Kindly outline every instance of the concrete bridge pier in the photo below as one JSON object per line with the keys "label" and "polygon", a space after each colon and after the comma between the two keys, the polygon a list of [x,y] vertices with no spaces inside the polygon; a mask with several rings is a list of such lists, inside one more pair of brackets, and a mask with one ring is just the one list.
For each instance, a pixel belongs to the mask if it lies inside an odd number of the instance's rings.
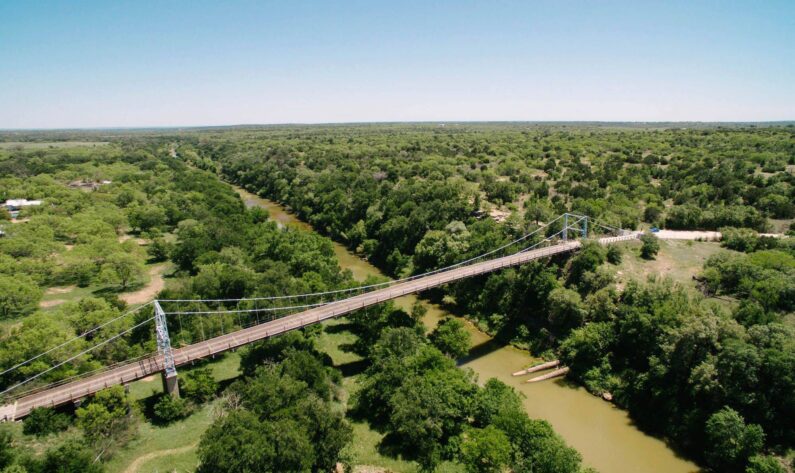
{"label": "concrete bridge pier", "polygon": [[176,372],[170,374],[165,371],[161,372],[161,376],[163,387],[164,392],[169,394],[173,397],[178,398],[180,397],[179,391],[178,376]]}

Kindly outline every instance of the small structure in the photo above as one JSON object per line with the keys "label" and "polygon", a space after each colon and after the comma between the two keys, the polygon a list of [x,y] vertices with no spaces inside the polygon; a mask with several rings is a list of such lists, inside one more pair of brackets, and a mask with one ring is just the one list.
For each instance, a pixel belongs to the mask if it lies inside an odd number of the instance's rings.
{"label": "small structure", "polygon": [[8,199],[5,203],[6,208],[10,211],[18,211],[22,209],[20,208],[31,206],[38,206],[42,204],[41,200],[14,199]]}
{"label": "small structure", "polygon": [[89,180],[78,180],[67,183],[70,188],[83,189],[83,190],[96,191],[100,186],[110,184],[113,182],[109,180],[101,180],[97,181]]}
{"label": "small structure", "polygon": [[41,200],[14,199],[13,199],[8,199],[4,204],[10,215],[12,219],[16,219],[18,216],[21,209],[25,207],[34,206],[38,206],[42,204]]}

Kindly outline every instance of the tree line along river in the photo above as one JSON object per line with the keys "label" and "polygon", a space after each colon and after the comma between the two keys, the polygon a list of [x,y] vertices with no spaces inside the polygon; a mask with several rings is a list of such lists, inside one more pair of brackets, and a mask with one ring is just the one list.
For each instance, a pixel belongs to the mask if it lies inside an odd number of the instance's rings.
{"label": "tree line along river", "polygon": [[[527,352],[514,347],[497,344],[486,334],[467,321],[466,326],[471,336],[473,345],[472,355],[461,362],[460,366],[472,368],[481,382],[494,377],[515,388],[526,396],[523,406],[530,417],[546,420],[573,447],[581,453],[585,464],[595,468],[602,473],[691,473],[700,471],[697,465],[680,457],[660,439],[643,433],[634,425],[626,412],[576,386],[561,379],[529,384],[523,383],[527,377],[511,377],[512,373],[528,366],[536,360]],[[234,187],[248,206],[257,206],[268,210],[272,219],[281,224],[307,231],[314,231],[310,225],[298,219],[279,204]],[[342,268],[350,270],[356,280],[362,281],[369,275],[383,275],[379,269],[349,251],[341,244],[333,242],[334,251]],[[452,315],[436,305],[423,301],[428,310],[424,320],[427,327],[432,328],[444,317]],[[396,301],[398,306],[409,310],[416,300],[416,296],[406,296]]]}

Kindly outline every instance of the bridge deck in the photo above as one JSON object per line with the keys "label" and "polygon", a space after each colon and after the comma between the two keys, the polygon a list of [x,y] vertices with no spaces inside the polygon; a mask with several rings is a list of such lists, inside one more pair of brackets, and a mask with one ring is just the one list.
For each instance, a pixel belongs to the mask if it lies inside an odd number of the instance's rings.
{"label": "bridge deck", "polygon": [[[541,258],[578,249],[582,244],[578,241],[569,241],[552,246],[515,254],[449,270],[352,297],[210,339],[205,341],[173,350],[174,362],[178,366],[260,340],[346,314],[362,308],[452,282]],[[88,377],[20,397],[15,403],[0,407],[0,420],[12,420],[24,417],[35,407],[52,407],[78,400],[110,386],[129,383],[164,370],[163,355],[157,355],[122,365]],[[626,236],[600,239],[602,245],[637,237],[635,234]]]}

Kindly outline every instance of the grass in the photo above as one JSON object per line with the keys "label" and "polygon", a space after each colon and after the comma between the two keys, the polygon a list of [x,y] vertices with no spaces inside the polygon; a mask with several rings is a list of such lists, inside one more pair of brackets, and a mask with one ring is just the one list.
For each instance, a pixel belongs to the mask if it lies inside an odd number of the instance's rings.
{"label": "grass", "polygon": [[617,283],[621,286],[626,285],[630,280],[645,281],[651,276],[668,278],[694,291],[698,290],[694,277],[700,273],[706,260],[711,256],[718,253],[731,251],[720,247],[719,243],[711,242],[660,240],[660,251],[654,260],[646,260],[640,257],[640,242],[631,241],[621,244],[623,255],[622,261],[617,268]]}
{"label": "grass", "polygon": [[774,233],[786,233],[789,229],[791,224],[795,223],[795,219],[769,219],[771,226],[771,231]]}
{"label": "grass", "polygon": [[[144,421],[140,425],[137,437],[123,448],[118,451],[112,459],[105,464],[107,471],[111,473],[118,472],[127,472],[130,466],[138,460],[137,468],[132,470],[139,472],[190,472],[194,471],[198,463],[198,459],[195,446],[199,441],[203,432],[212,424],[212,412],[214,403],[208,403],[184,420],[164,426],[156,426]],[[162,452],[164,456],[153,456],[158,452]],[[166,452],[174,449],[180,449],[176,452]]]}
{"label": "grass", "polygon": [[[640,242],[632,241],[620,244],[623,251],[623,259],[616,269],[616,281],[619,288],[623,287],[631,280],[642,282],[653,276],[659,279],[668,278],[690,291],[694,295],[703,295],[697,285],[697,281],[693,278],[702,271],[704,264],[709,257],[719,252],[733,252],[722,247],[716,242],[682,241],[678,240],[659,240],[660,248],[659,252],[654,260],[646,260],[640,257]],[[728,296],[706,297],[705,303],[715,305],[730,313],[737,305],[737,300]]]}
{"label": "grass", "polygon": [[[67,292],[55,292],[47,293],[47,287],[41,301],[63,301],[62,303],[80,300],[85,297],[99,297],[100,294],[108,292],[122,295],[135,292],[144,288],[151,283],[150,271],[159,266],[165,266],[162,272],[167,279],[169,273],[173,271],[173,265],[160,263],[148,263],[143,266],[143,271],[141,279],[129,285],[126,290],[122,292],[120,286],[111,284],[94,284],[84,287],[74,286]],[[58,307],[59,304],[49,307],[39,308],[39,310],[48,311]]]}

